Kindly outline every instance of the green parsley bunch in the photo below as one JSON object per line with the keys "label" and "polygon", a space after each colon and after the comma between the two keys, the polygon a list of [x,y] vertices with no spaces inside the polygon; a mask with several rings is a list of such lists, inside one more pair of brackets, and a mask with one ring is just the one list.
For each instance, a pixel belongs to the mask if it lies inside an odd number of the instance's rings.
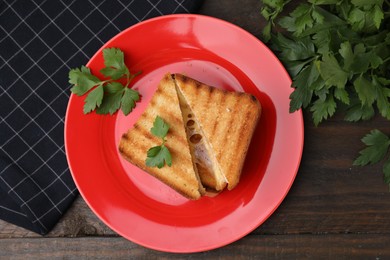
{"label": "green parsley bunch", "polygon": [[[134,77],[140,74],[140,72],[132,74],[124,63],[124,54],[119,48],[103,48],[104,67],[100,71],[106,78],[105,80],[101,80],[96,76],[91,73],[90,69],[85,66],[73,69],[69,71],[69,82],[74,86],[70,89],[73,94],[80,96],[87,94],[83,110],[84,114],[94,111],[99,114],[114,114],[117,110],[121,109],[124,114],[127,115],[131,112],[136,105],[136,102],[140,99],[138,91],[129,88],[129,86]],[[119,80],[124,78],[127,82],[123,85]]]}
{"label": "green parsley bunch", "polygon": [[[284,7],[291,1],[275,0],[263,0],[263,6],[260,12],[268,22],[263,31],[263,38],[276,52],[292,78],[292,86],[294,90],[290,97],[290,113],[305,107],[311,110],[315,126],[333,116],[336,111],[344,111],[346,120],[352,122],[371,119],[377,112],[390,121],[390,11],[390,0],[316,0],[300,1],[288,15],[282,15]],[[387,155],[389,146],[389,138],[378,130],[374,130],[361,140],[369,147],[360,152],[360,156],[355,160],[354,165],[364,165],[378,162]],[[390,184],[390,161],[386,161],[384,169],[385,181]],[[272,33],[276,26],[284,33]]]}

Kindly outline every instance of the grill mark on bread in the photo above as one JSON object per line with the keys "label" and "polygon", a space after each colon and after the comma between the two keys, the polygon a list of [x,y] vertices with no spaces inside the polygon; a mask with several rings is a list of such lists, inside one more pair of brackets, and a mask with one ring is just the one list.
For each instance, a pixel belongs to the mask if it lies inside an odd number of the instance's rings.
{"label": "grill mark on bread", "polygon": [[[164,106],[162,102],[156,102],[156,100],[152,99],[151,101],[151,105],[152,103],[154,107],[158,108],[159,112],[159,116],[163,118],[166,122],[168,118],[169,119],[173,119],[175,122],[175,124],[181,124],[182,122],[170,109],[172,108]],[[141,116],[146,121],[154,122],[154,118],[152,113],[150,111],[146,110]]]}
{"label": "grill mark on bread", "polygon": [[[206,85],[202,84],[201,87],[203,91],[201,92],[204,93],[205,93],[204,98],[201,99],[204,100],[202,104],[200,104],[206,111],[206,109],[208,106],[206,105],[210,103],[211,102],[216,102],[215,99],[216,95],[212,95],[213,91],[211,91],[212,88]],[[205,121],[208,122],[208,118],[209,116],[214,117],[212,116],[217,116],[217,115],[219,111],[218,110],[216,114],[210,113],[212,112],[205,114],[207,115]],[[216,127],[216,124],[214,124],[214,127]],[[197,104],[193,105],[196,106],[196,105]],[[210,142],[210,140],[207,141]],[[212,134],[211,136],[213,136]],[[202,125],[201,126],[202,128]]]}
{"label": "grill mark on bread", "polygon": [[[153,99],[153,97],[150,101],[150,105],[153,106],[157,105],[156,104],[156,99]],[[141,115],[143,116],[146,114],[144,113]]]}
{"label": "grill mark on bread", "polygon": [[[136,162],[137,158],[137,156],[132,154],[133,153],[127,153],[127,151],[121,146],[119,146],[119,150],[121,154],[127,158],[128,160],[137,165],[137,167],[139,167],[144,169],[148,168],[146,166],[144,167],[140,167],[140,165]],[[174,147],[170,147],[169,145],[166,145],[170,151],[172,155],[173,160],[177,160],[179,162],[187,159],[186,158],[178,149]],[[147,150],[152,147],[150,147],[143,143],[136,143],[139,145],[133,146],[131,147],[140,151],[148,151]],[[179,169],[183,169],[183,167],[179,167]],[[145,153],[145,161],[146,159],[146,152]],[[174,159],[173,157],[174,155]]]}
{"label": "grill mark on bread", "polygon": [[125,154],[125,153],[122,141],[121,140],[119,147],[119,151],[121,154]]}
{"label": "grill mark on bread", "polygon": [[253,102],[256,103],[258,102],[257,98],[252,94],[251,93],[250,97]]}
{"label": "grill mark on bread", "polygon": [[140,127],[136,124],[133,129],[134,129],[134,132],[138,132],[147,139],[152,141],[157,140],[158,140],[158,138],[151,134],[149,130],[148,132],[144,127]]}
{"label": "grill mark on bread", "polygon": [[[183,140],[183,138],[179,138],[176,131],[177,127],[174,126],[180,125],[182,124],[182,120],[174,116],[174,114],[170,111],[162,109],[159,110],[164,111],[160,114],[165,115],[161,117],[169,124],[170,128],[168,132],[168,136],[169,134],[173,134],[173,137],[177,137],[180,142],[184,141]],[[153,122],[155,118],[151,113],[147,113],[143,115],[145,120],[146,121]],[[150,128],[154,127],[153,126],[151,123]]]}
{"label": "grill mark on bread", "polygon": [[[123,141],[122,139],[119,148],[120,152],[130,159],[130,160],[134,160],[131,158],[133,158],[132,153],[127,153],[126,150],[122,146],[126,143],[131,145],[131,149],[134,149],[140,151],[145,151],[145,160],[146,158],[146,152],[151,147],[150,145],[145,143],[146,142],[139,142],[135,143],[129,141],[129,138],[126,133],[126,137]],[[187,141],[181,138],[178,137],[180,136],[174,135],[176,136],[171,136],[171,139],[176,139],[175,144],[170,144],[169,141],[165,144],[180,162],[180,160],[185,160],[185,158],[182,153],[178,150],[177,146],[183,147],[185,143],[185,145],[187,145]],[[136,127],[138,128],[133,128],[133,134],[137,136],[145,136],[145,139],[149,141],[151,143],[155,143],[157,146],[160,142],[159,138],[153,135],[144,128]],[[177,139],[178,142],[176,142]]]}
{"label": "grill mark on bread", "polygon": [[160,94],[157,98],[153,98],[151,99],[151,103],[154,105],[160,105],[161,102],[157,102],[160,100],[167,100],[168,103],[175,103],[175,100],[171,97],[172,96],[168,94],[167,91],[164,90],[160,88],[158,89],[160,93]]}
{"label": "grill mark on bread", "polygon": [[195,83],[196,88],[202,88],[202,84],[200,82],[193,80],[194,85]]}
{"label": "grill mark on bread", "polygon": [[[233,122],[237,119],[235,116],[230,116],[228,120],[227,126],[227,130],[225,135],[224,136],[222,143],[227,144],[227,143],[229,136],[229,135],[233,128],[232,126]],[[234,99],[233,101],[234,101],[231,106],[234,108],[236,108],[237,107],[238,99]],[[227,99],[227,95],[225,94],[224,102],[226,102]],[[214,136],[214,133],[213,134]],[[241,134],[240,135],[241,137]]]}
{"label": "grill mark on bread", "polygon": [[129,140],[129,138],[127,134],[128,133],[124,133],[122,136],[122,139],[127,140]]}
{"label": "grill mark on bread", "polygon": [[[204,91],[208,94],[207,95],[205,99],[205,104],[208,104],[209,103],[211,98],[212,98],[212,94],[211,96],[212,90],[211,92],[209,88],[203,88],[209,91]],[[207,107],[206,105],[205,107]]]}
{"label": "grill mark on bread", "polygon": [[[246,140],[244,141],[247,135],[246,136],[246,131],[245,131],[252,116],[252,111],[248,110],[246,113],[242,123],[240,127],[237,132],[240,134],[237,137],[238,141],[237,139],[236,142],[231,142],[236,144],[234,145],[236,146],[229,148],[233,151],[240,151],[243,149],[240,149],[242,145],[246,143]],[[230,160],[229,159],[228,168],[230,168],[233,162],[234,161]]]}
{"label": "grill mark on bread", "polygon": [[[199,94],[200,89],[198,85],[197,85],[193,82],[189,83],[195,85],[194,91],[195,89],[194,94],[196,96],[200,95]],[[184,86],[187,80],[186,78],[186,81],[183,81]]]}
{"label": "grill mark on bread", "polygon": [[178,79],[185,83],[190,80],[188,79],[190,78],[183,76],[185,75],[177,74],[176,77],[180,78]]}
{"label": "grill mark on bread", "polygon": [[[160,116],[170,125],[170,129],[168,133],[175,137],[182,144],[188,141],[184,140],[186,139],[181,138],[175,130],[177,127],[173,127],[182,124],[182,120],[175,115],[170,109],[172,108],[168,106],[168,107],[164,106],[162,102],[156,102],[156,99],[152,99],[151,102],[156,109],[158,109]],[[150,111],[146,110],[142,115],[142,119],[146,121],[147,122],[154,122],[155,118],[153,114]],[[168,98],[166,92],[161,92],[160,96],[161,95],[166,96],[168,100],[172,100],[172,98]],[[150,130],[149,132],[148,131],[150,137]],[[168,120],[166,119],[170,119],[170,121]]]}
{"label": "grill mark on bread", "polygon": [[[155,107],[161,114],[160,116],[170,125],[170,129],[167,135],[171,135],[170,138],[175,138],[182,144],[187,143],[187,140],[182,138],[181,137],[175,129],[178,128],[174,126],[180,125],[184,122],[178,118],[170,109],[172,108],[169,106],[164,106],[162,102],[158,102],[158,100],[152,98],[151,103],[151,105]],[[154,118],[155,119],[153,114],[147,111],[141,115],[146,122],[154,122]],[[161,91],[160,93],[160,97],[164,96],[167,100],[171,100],[168,102],[173,102],[172,98],[168,95],[166,91]],[[151,135],[150,133],[150,129],[146,133],[146,129],[144,129],[143,134],[148,133],[148,137],[149,139]],[[153,127],[151,124],[150,128]]]}
{"label": "grill mark on bread", "polygon": [[[215,100],[212,101],[215,102],[220,102],[221,106],[219,107],[216,115],[213,116],[216,116],[218,118],[221,116],[222,110],[221,110],[225,104],[226,102],[227,93],[223,91],[221,95],[214,95],[215,99]],[[216,120],[213,125],[212,127],[211,136],[209,137],[213,138],[214,136],[219,123],[219,120]],[[217,99],[215,98],[219,97],[221,98]]]}
{"label": "grill mark on bread", "polygon": [[[181,137],[172,125],[171,125],[169,130],[168,133],[170,139],[175,139],[182,145],[187,144],[187,140],[182,138]],[[154,140],[159,140],[159,138],[154,136],[151,132],[144,127],[138,127],[137,123],[135,126],[134,124],[134,129],[139,132],[140,132],[141,135],[146,137],[147,139]],[[154,118],[146,117],[145,120],[153,120],[154,122]],[[164,112],[164,115],[168,114],[167,118],[171,118],[169,114]],[[152,114],[148,113],[144,116],[149,116]],[[181,122],[177,123],[180,124],[180,123]]]}

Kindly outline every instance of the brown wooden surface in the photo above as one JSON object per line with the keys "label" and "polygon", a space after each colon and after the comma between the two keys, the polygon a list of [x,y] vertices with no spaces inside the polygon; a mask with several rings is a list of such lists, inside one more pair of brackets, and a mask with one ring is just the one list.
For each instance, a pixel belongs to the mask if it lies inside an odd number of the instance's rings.
{"label": "brown wooden surface", "polygon": [[[0,220],[0,259],[15,258],[25,259],[38,258],[103,258],[150,259],[193,258],[197,257],[210,258],[245,259],[250,258],[279,258],[342,259],[358,258],[371,259],[390,259],[390,196],[389,187],[383,183],[380,165],[367,167],[353,167],[352,162],[363,147],[360,139],[374,127],[390,134],[390,122],[378,117],[369,122],[355,123],[343,122],[342,115],[338,115],[317,127],[313,126],[309,112],[304,112],[305,124],[305,142],[302,162],[295,182],[287,197],[273,215],[262,225],[250,234],[236,242],[213,251],[191,254],[173,254],[154,251],[135,244],[120,237],[103,224],[90,210],[80,196],[54,229],[44,237]],[[239,1],[235,0],[206,0],[200,13],[224,19],[240,26],[259,38],[264,23],[260,15],[260,1],[254,0]]]}

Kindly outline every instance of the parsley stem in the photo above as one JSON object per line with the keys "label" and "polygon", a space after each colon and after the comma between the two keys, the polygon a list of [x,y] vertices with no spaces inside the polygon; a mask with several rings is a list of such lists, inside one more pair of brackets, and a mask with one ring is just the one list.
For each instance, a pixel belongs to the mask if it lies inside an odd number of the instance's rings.
{"label": "parsley stem", "polygon": [[142,71],[138,71],[138,72],[134,74],[128,73],[126,73],[127,81],[126,88],[128,87],[134,78],[142,73]]}
{"label": "parsley stem", "polygon": [[113,81],[112,79],[107,79],[109,80],[100,81],[98,85],[97,83],[97,86],[103,85],[108,82]]}

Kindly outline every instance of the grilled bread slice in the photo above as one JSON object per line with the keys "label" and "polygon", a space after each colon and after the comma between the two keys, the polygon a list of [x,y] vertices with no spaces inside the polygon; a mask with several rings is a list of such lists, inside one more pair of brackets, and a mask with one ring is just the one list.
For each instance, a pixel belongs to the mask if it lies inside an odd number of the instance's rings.
{"label": "grilled bread slice", "polygon": [[261,114],[261,106],[258,100],[252,95],[240,92],[232,92],[219,89],[212,87],[180,74],[173,74],[176,86],[192,113],[194,120],[199,124],[203,137],[206,141],[211,151],[211,158],[216,170],[214,176],[217,176],[217,181],[226,181],[228,190],[233,189],[238,183],[240,179],[242,169],[250,142],[259,118]]}
{"label": "grilled bread slice", "polygon": [[[213,150],[211,148],[210,144],[206,138],[204,138],[204,134],[194,114],[177,85],[176,84],[176,88],[184,121],[186,128],[187,136],[190,146],[191,151],[194,161],[196,167],[203,186],[209,191],[215,192],[219,192],[225,188],[227,182],[218,165],[215,158]],[[173,80],[175,80],[174,75],[172,75]]]}
{"label": "grilled bread slice", "polygon": [[[147,108],[138,120],[130,130],[122,136],[119,146],[119,150],[122,156],[127,160],[160,180],[187,198],[195,200],[200,198],[205,192],[198,175],[196,166],[194,165],[193,160],[188,142],[175,84],[170,74],[166,74],[161,81]],[[150,130],[157,115],[161,116],[170,127],[169,131],[166,137],[167,141],[165,145],[171,153],[172,157],[172,167],[165,166],[161,168],[145,166],[145,162],[148,149],[161,144],[161,140],[150,133]]]}

